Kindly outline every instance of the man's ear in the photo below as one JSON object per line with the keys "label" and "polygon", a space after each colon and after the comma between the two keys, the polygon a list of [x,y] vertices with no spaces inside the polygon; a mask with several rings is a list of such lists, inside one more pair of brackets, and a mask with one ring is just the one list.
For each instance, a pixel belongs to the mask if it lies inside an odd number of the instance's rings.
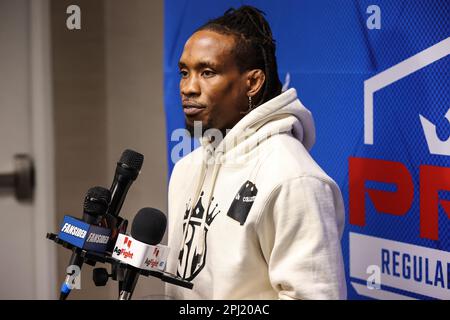
{"label": "man's ear", "polygon": [[260,69],[255,69],[247,71],[247,96],[251,97],[255,97],[261,90],[265,82],[265,76],[264,72]]}

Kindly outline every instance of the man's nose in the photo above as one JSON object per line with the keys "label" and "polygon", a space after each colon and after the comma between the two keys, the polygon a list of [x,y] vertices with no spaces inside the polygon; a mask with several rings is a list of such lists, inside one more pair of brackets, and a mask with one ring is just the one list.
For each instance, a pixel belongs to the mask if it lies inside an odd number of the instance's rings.
{"label": "man's nose", "polygon": [[180,91],[182,95],[189,96],[195,96],[200,94],[200,86],[197,77],[194,75],[192,75],[184,79],[180,82]]}

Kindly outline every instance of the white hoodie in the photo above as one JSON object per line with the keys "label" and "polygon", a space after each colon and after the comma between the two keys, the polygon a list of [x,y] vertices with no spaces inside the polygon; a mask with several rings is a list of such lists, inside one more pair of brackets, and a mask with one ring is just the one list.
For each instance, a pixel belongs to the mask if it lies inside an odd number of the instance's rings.
{"label": "white hoodie", "polygon": [[173,171],[169,186],[169,245],[171,249],[166,270],[191,281],[195,285],[191,290],[167,284],[166,295],[179,299],[342,299],[346,297],[346,288],[340,240],[344,225],[344,208],[341,194],[337,185],[318,165],[307,152],[315,142],[315,129],[311,114],[297,98],[295,89],[290,89],[280,95],[256,108],[239,121],[225,137],[214,144],[207,139],[202,139],[201,146],[177,163]]}

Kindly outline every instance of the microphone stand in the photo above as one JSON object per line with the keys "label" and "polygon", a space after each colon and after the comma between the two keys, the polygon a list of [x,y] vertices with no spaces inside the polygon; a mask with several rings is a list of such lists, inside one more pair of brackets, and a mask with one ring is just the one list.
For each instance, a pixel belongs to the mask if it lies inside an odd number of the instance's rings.
{"label": "microphone stand", "polygon": [[[130,267],[111,257],[108,252],[102,253],[86,251],[75,246],[59,238],[57,234],[51,233],[47,233],[46,238],[70,250],[79,252],[85,263],[94,266],[97,262],[111,265],[112,274],[109,274],[100,268],[93,270],[102,271],[100,272],[94,272],[94,283],[98,286],[105,286],[109,278],[118,282],[119,288],[119,300],[130,300],[132,295],[130,292],[122,291],[123,281],[123,273]],[[151,276],[158,278],[162,281],[186,288],[192,289],[194,284],[180,277],[165,271],[153,270],[148,270],[136,269],[140,276],[141,275],[147,277]],[[100,277],[103,279],[96,279],[95,277]]]}

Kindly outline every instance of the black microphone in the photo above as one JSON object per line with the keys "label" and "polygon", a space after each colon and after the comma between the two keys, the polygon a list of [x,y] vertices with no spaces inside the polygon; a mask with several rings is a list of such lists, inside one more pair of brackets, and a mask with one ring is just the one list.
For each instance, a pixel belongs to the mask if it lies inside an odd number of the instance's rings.
{"label": "black microphone", "polygon": [[[120,159],[117,164],[113,181],[110,189],[111,195],[111,199],[107,213],[105,217],[106,226],[112,230],[112,233],[110,241],[108,245],[107,252],[112,253],[117,236],[120,232],[124,233],[127,227],[128,221],[121,218],[119,214],[128,191],[134,181],[138,176],[143,163],[144,157],[143,155],[127,148],[122,154]],[[119,290],[121,285],[119,281]]]}
{"label": "black microphone", "polygon": [[120,159],[117,164],[113,182],[110,189],[111,193],[111,201],[107,213],[109,215],[116,217],[118,216],[128,191],[130,187],[139,174],[140,170],[141,170],[144,159],[143,155],[130,149],[126,149],[122,154]]}
{"label": "black microphone", "polygon": [[[83,210],[83,221],[89,224],[94,225],[99,225],[102,219],[103,215],[105,215],[107,211],[109,202],[110,202],[111,194],[109,190],[105,188],[101,187],[94,187],[89,189],[87,193],[84,201]],[[65,300],[71,292],[71,282],[73,274],[68,273],[64,282],[61,287],[60,300]],[[73,253],[70,259],[68,266],[77,266],[80,270],[84,262],[84,258],[80,254],[81,250],[76,249]]]}
{"label": "black microphone", "polygon": [[[111,238],[106,251],[111,254],[116,240],[119,233],[125,233],[128,223],[128,221],[120,217],[119,214],[129,189],[139,174],[143,164],[144,156],[137,152],[130,149],[125,149],[122,154],[119,161],[117,163],[113,181],[110,189],[111,195],[111,199],[107,213],[105,217],[105,221],[108,228],[112,230]],[[117,279],[119,291],[120,293],[122,286],[123,270],[119,269],[117,265],[112,265],[112,271],[113,279]]]}
{"label": "black microphone", "polygon": [[106,213],[111,199],[111,193],[108,189],[101,187],[97,186],[90,189],[88,191],[85,198],[83,208],[83,221],[89,224],[98,225],[100,224],[103,217]]}
{"label": "black microphone", "polygon": [[[133,221],[131,231],[131,237],[135,240],[139,241],[148,245],[157,245],[162,239],[166,230],[167,220],[165,215],[160,210],[153,208],[142,208],[136,215]],[[119,296],[119,300],[130,300],[136,285],[141,270],[128,264]]]}

